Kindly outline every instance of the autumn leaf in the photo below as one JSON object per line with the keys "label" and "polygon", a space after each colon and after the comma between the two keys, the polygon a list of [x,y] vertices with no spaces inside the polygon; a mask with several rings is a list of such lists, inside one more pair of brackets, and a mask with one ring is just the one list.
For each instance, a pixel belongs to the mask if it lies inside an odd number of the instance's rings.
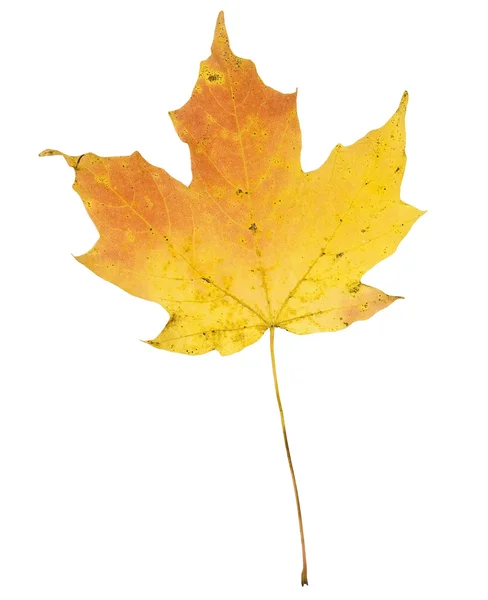
{"label": "autumn leaf", "polygon": [[263,84],[253,63],[232,54],[222,12],[217,21],[211,56],[201,63],[199,75],[190,100],[170,115],[179,137],[190,146],[193,180],[187,187],[163,170],[148,163],[138,152],[126,157],[103,158],[90,153],[74,157],[50,149],[41,155],[61,154],[76,173],[74,186],[101,236],[91,251],[76,259],[104,279],[141,298],[161,304],[171,316],[164,330],[150,344],[158,348],[190,354],[202,354],[215,349],[223,355],[232,354],[257,341],[270,328],[272,363],[286,446],[297,500],[303,555],[302,585],[307,582],[306,556],[300,507],[279,396],[274,355],[274,329],[279,327],[298,334],[340,330],[359,320],[367,319],[399,298],[361,283],[362,274],[393,253],[422,212],[400,200],[400,187],[405,167],[405,114],[408,94],[404,93],[398,109],[385,125],[371,132],[351,146],[337,145],[320,168],[307,174],[300,168],[301,136],[296,107],[296,94],[283,94]]}

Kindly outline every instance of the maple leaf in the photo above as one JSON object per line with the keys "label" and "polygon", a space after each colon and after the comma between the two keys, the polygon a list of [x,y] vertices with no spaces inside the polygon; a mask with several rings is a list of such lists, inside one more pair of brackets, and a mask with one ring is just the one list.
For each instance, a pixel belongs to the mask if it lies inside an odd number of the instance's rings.
{"label": "maple leaf", "polygon": [[[296,93],[283,94],[263,84],[253,63],[232,54],[222,12],[217,21],[211,56],[201,63],[199,75],[190,100],[180,109],[169,113],[179,137],[190,146],[193,180],[187,187],[163,170],[148,163],[138,152],[126,157],[103,158],[90,153],[75,157],[48,149],[40,155],[62,155],[76,173],[74,186],[101,235],[93,249],[76,259],[103,278],[134,295],[161,304],[171,316],[164,330],[150,344],[158,348],[190,354],[202,354],[215,349],[227,356],[257,341],[267,329],[271,329],[271,353],[278,402],[282,413],[274,356],[274,331],[276,326],[298,334],[340,330],[359,320],[365,320],[398,299],[360,282],[362,275],[380,261],[392,254],[422,212],[400,200],[400,187],[405,167],[405,114],[408,94],[404,93],[399,108],[384,126],[371,132],[351,146],[337,145],[321,168],[305,174],[300,165],[301,136],[296,107]],[[282,424],[298,507],[304,564],[302,583],[307,583],[307,568],[299,499],[282,415]]]}

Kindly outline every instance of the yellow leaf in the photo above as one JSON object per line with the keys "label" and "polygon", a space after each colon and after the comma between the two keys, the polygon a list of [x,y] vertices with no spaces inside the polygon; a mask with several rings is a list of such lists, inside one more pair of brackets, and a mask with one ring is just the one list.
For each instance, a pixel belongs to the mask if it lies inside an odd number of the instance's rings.
{"label": "yellow leaf", "polygon": [[[200,354],[216,349],[226,356],[258,340],[269,327],[280,327],[299,334],[343,329],[355,321],[366,319],[398,298],[360,283],[362,274],[393,252],[422,212],[400,201],[400,186],[405,167],[405,93],[396,114],[384,125],[349,147],[336,146],[327,161],[316,171],[303,173],[300,163],[301,137],[296,108],[296,94],[283,94],[264,85],[253,63],[232,54],[222,13],[217,22],[211,57],[201,63],[199,76],[190,100],[182,108],[169,114],[179,135],[190,147],[194,180],[187,188],[163,170],[148,164],[138,152],[128,157],[102,158],[89,153],[76,158],[63,155],[76,172],[75,190],[79,193],[101,236],[94,249],[77,259],[101,277],[142,298],[161,304],[172,316],[162,333],[150,343],[156,347],[191,354]],[[47,150],[42,155],[62,153]]]}
{"label": "yellow leaf", "polygon": [[[274,329],[279,327],[298,334],[340,330],[359,320],[365,320],[398,299],[360,282],[363,274],[380,261],[392,254],[422,212],[400,200],[400,187],[405,167],[405,115],[408,95],[404,94],[397,110],[384,126],[372,131],[350,147],[336,146],[324,164],[313,172],[303,173],[300,162],[301,136],[296,107],[296,94],[283,94],[264,85],[251,61],[239,58],[231,51],[222,12],[218,19],[210,57],[201,63],[198,79],[189,102],[170,115],[179,137],[190,146],[193,180],[187,187],[163,170],[146,162],[138,152],[126,157],[103,158],[90,153],[74,157],[49,149],[41,155],[61,154],[76,173],[74,186],[101,236],[95,246],[78,260],[98,275],[134,295],[161,304],[171,316],[160,336],[150,342],[154,347],[190,354],[202,354],[215,349],[224,355],[235,353],[258,340],[270,327],[272,361],[278,401],[281,410],[274,358]],[[299,502],[282,414],[283,431],[299,510],[304,566],[301,583],[307,583],[305,551]]]}

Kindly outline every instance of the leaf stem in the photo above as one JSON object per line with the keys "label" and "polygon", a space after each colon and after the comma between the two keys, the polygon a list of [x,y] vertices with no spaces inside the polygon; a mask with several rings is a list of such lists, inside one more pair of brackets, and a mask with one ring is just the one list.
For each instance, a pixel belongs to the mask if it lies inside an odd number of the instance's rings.
{"label": "leaf stem", "polygon": [[305,542],[301,510],[297,484],[290,452],[287,435],[283,409],[281,402],[278,383],[275,357],[274,346],[274,341],[275,327],[270,327],[270,349],[272,366],[275,389],[281,420],[284,441],[290,470],[293,483],[297,509],[300,531],[303,565],[301,577],[301,586],[308,585],[307,566]]}

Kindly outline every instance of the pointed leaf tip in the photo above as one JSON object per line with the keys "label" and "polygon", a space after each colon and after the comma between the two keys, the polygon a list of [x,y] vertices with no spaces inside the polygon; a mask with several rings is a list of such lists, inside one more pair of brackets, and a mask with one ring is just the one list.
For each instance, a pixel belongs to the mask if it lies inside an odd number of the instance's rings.
{"label": "pointed leaf tip", "polygon": [[398,111],[401,111],[406,112],[406,109],[408,104],[409,96],[408,91],[404,91],[398,109]]}
{"label": "pointed leaf tip", "polygon": [[62,156],[70,167],[75,168],[77,167],[80,157],[78,156],[73,156],[67,155],[57,150],[47,149],[38,154],[40,157],[49,156]]}
{"label": "pointed leaf tip", "polygon": [[39,157],[49,156],[62,155],[64,155],[62,153],[56,150],[48,149],[46,149],[39,153]]}
{"label": "pointed leaf tip", "polygon": [[230,51],[230,47],[228,35],[226,28],[224,16],[224,12],[220,10],[217,20],[215,28],[214,36],[211,48],[212,52],[220,56],[224,51]]}

